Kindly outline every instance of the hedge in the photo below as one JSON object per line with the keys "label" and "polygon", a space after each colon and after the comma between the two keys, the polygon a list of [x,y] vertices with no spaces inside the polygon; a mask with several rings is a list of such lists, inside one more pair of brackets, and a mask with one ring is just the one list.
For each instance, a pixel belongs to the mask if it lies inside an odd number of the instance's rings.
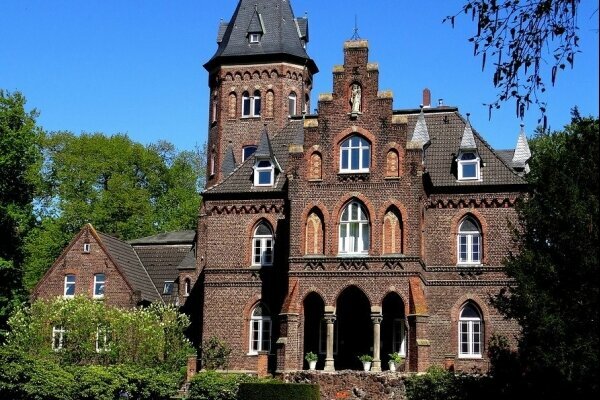
{"label": "hedge", "polygon": [[315,384],[281,383],[269,382],[267,383],[244,383],[240,384],[238,394],[238,400],[320,400],[319,386]]}

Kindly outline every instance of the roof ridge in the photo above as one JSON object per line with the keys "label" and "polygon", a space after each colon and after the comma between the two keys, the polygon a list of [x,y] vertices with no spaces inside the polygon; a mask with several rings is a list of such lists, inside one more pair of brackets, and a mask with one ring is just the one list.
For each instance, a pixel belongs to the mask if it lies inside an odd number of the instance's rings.
{"label": "roof ridge", "polygon": [[141,260],[135,248],[136,247],[131,246],[132,250],[133,250],[135,255],[143,269],[143,270],[151,283],[152,283],[152,287],[155,289],[157,296],[163,304],[165,303],[161,295],[152,278],[148,272],[147,268]]}

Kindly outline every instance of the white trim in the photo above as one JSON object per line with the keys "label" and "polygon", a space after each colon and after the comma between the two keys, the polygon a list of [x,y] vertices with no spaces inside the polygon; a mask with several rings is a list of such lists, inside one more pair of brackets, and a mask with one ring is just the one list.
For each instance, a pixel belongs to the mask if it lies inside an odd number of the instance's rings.
{"label": "white trim", "polygon": [[[371,147],[367,140],[360,136],[355,135],[344,140],[340,146],[340,154],[339,173],[369,173],[371,152]],[[356,161],[356,157],[358,157],[358,168],[352,168],[353,161]],[[365,162],[367,166],[365,167]]]}
{"label": "white trim", "polygon": [[[261,223],[255,228],[252,240],[252,266],[272,266],[273,262],[274,240],[271,228],[264,223]],[[257,234],[258,229],[263,226],[269,230],[270,234]]]}
{"label": "white trim", "polygon": [[[100,298],[104,298],[105,293],[106,281],[106,274],[102,273],[96,273],[98,274],[94,274],[93,288],[93,298],[99,299]],[[104,278],[105,279],[101,280],[98,279],[101,274]],[[101,291],[100,295],[96,292],[98,292]],[[97,286],[100,285],[102,286]]]}
{"label": "white trim", "polygon": [[[255,316],[256,306],[252,312],[249,329],[249,350],[248,355],[257,355],[259,351],[266,351],[270,353],[271,349],[272,333],[272,324],[271,317],[263,315]],[[263,348],[266,343],[267,349]],[[265,307],[261,305],[264,312]],[[267,336],[265,339],[265,332]]]}
{"label": "white trim", "polygon": [[[73,298],[75,294],[76,288],[76,275],[74,274],[66,274],[64,280],[64,286],[63,297],[66,298]],[[67,294],[67,291],[68,285],[72,285],[73,289],[73,294]],[[68,277],[73,277],[73,281],[72,282],[68,282]]]}
{"label": "white trim", "polygon": [[[480,159],[479,155],[475,152],[466,152],[459,154],[457,159],[458,173],[458,181],[469,181],[480,180]],[[464,167],[471,166],[471,165],[475,167],[475,172],[474,176],[463,176]],[[462,159],[468,154],[471,154],[476,158],[465,160]]]}
{"label": "white trim", "polygon": [[364,208],[360,203],[353,201],[344,208],[340,219],[338,235],[338,253],[341,255],[367,255],[370,247],[370,227],[369,220]]}
{"label": "white trim", "polygon": [[[267,159],[257,159],[253,167],[254,171],[254,186],[273,186],[274,182],[274,165],[272,161]],[[269,179],[268,183],[261,183],[260,181],[261,175],[266,173],[270,174],[269,175]],[[265,162],[269,162],[269,166],[260,166],[260,164]]]}
{"label": "white trim", "polygon": [[64,345],[64,338],[66,331],[63,326],[53,326],[52,331],[52,340],[51,347],[52,345],[52,350],[57,351],[59,351],[63,349]]}

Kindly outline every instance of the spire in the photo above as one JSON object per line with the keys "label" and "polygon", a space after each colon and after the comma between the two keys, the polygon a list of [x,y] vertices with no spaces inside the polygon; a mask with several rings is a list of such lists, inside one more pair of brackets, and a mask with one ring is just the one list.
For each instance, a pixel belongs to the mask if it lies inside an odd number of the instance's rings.
{"label": "spire", "polygon": [[[237,7],[229,23],[220,23],[217,39],[219,46],[215,54],[204,66],[209,71],[221,64],[242,62],[250,58],[252,62],[288,61],[298,64],[306,65],[312,73],[318,72],[316,65],[306,52],[305,45],[308,40],[308,23],[306,18],[295,18],[289,0],[239,0]],[[261,34],[259,41],[250,43],[250,33]]]}
{"label": "spire", "polygon": [[417,143],[419,143],[422,148],[426,143],[430,141],[430,139],[426,122],[424,115],[423,109],[422,107],[419,115],[410,141]]}
{"label": "spire", "polygon": [[236,164],[235,159],[234,151],[232,142],[230,141],[227,147],[222,165],[221,170],[221,171],[224,177],[232,173],[235,169]]}
{"label": "spire", "polygon": [[262,132],[259,143],[254,155],[258,158],[266,158],[273,159],[273,152],[270,139],[269,138],[267,130],[267,126],[266,123]]}
{"label": "spire", "polygon": [[462,137],[459,149],[462,151],[477,150],[477,146],[476,145],[474,136],[470,122],[469,118],[470,114],[467,112],[467,120]]}
{"label": "spire", "polygon": [[524,126],[525,125],[521,124],[521,128],[512,161],[513,167],[516,169],[521,169],[525,171],[525,173],[529,172],[529,167],[527,164],[528,160],[531,158],[531,154],[526,135],[524,130]]}

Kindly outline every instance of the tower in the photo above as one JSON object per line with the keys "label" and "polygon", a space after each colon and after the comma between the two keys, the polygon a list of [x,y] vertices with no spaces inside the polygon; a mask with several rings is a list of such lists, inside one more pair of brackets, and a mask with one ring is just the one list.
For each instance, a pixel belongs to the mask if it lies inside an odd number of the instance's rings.
{"label": "tower", "polygon": [[221,22],[217,36],[218,50],[204,66],[209,73],[208,85],[210,90],[206,188],[210,187],[222,180],[256,150],[262,131],[275,132],[287,124],[290,118],[310,111],[312,76],[319,70],[305,50],[309,39],[307,17],[295,18],[289,0],[240,0],[230,22]]}

